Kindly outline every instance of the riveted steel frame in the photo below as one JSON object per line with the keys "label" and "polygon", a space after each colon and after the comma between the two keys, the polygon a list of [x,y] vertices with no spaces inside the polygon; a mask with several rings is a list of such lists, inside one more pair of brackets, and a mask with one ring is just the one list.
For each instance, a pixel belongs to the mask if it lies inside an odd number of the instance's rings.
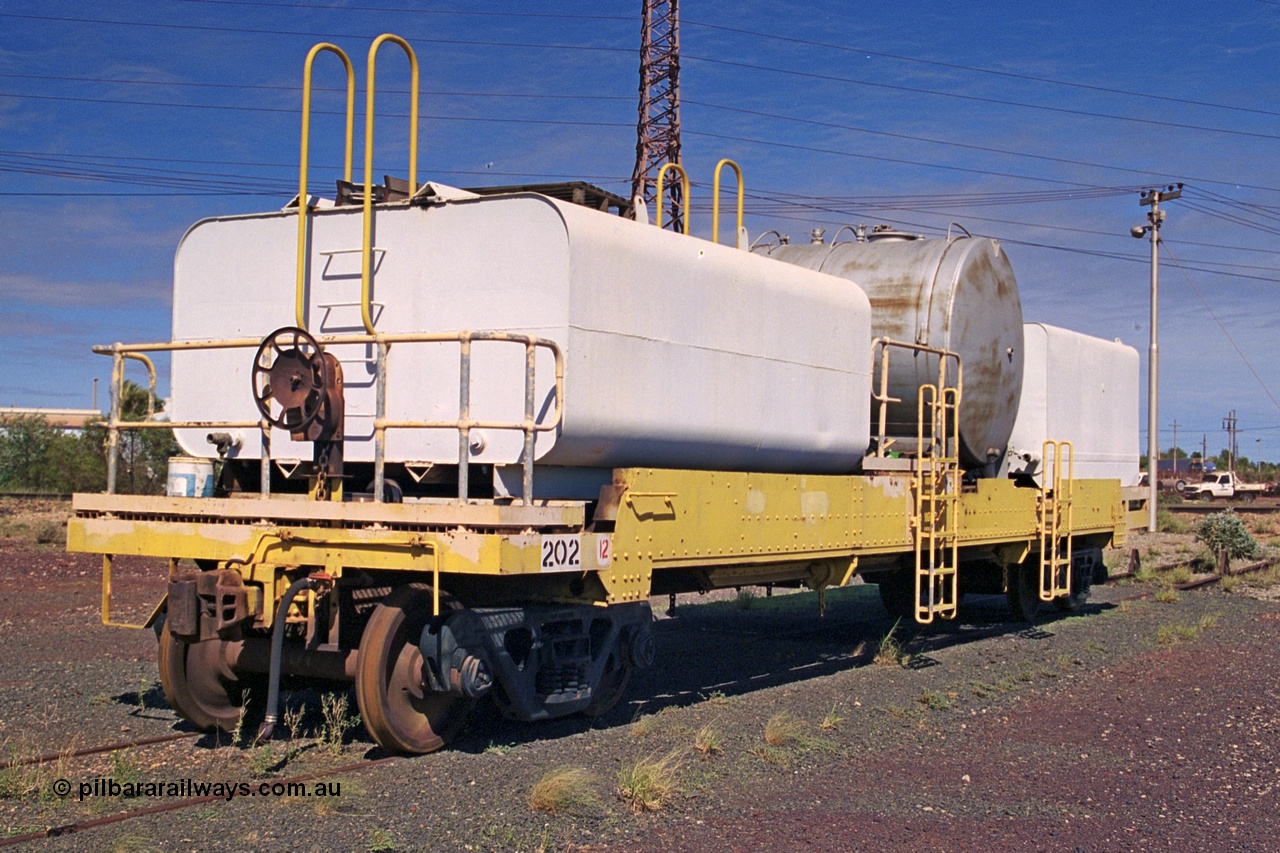
{"label": "riveted steel frame", "polygon": [[[525,506],[478,503],[333,504],[283,498],[243,500],[96,495],[77,495],[68,527],[68,548],[74,551],[209,560],[238,569],[272,600],[294,576],[318,569],[337,577],[352,569],[396,572],[449,587],[450,578],[481,576],[489,579],[542,578],[546,585],[526,589],[528,596],[609,605],[648,598],[655,574],[680,569],[704,588],[799,580],[816,589],[847,583],[864,559],[911,556],[916,546],[914,492],[910,476],[891,474],[863,476],[765,474],[649,469],[615,470],[611,495],[589,520],[584,502],[545,503]],[[970,549],[999,554],[1008,562],[1019,562],[1040,547],[1039,491],[991,478],[956,496],[954,537],[961,556]],[[1085,480],[1072,483],[1072,535],[1101,537],[1123,544],[1128,512],[1117,481]],[[544,535],[581,536],[581,569],[547,576],[542,560]],[[564,580],[580,579],[575,593]]]}

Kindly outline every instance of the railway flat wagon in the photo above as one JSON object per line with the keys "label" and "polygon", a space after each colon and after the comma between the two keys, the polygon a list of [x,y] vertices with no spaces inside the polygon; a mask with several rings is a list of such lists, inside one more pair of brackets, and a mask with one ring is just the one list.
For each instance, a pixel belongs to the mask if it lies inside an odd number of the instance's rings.
{"label": "railway flat wagon", "polygon": [[[114,360],[108,492],[75,496],[67,547],[103,555],[103,620],[111,625],[111,561],[120,554],[167,558],[168,592],[144,626],[158,630],[161,683],[173,708],[199,727],[231,729],[238,721],[246,681],[268,676],[267,728],[275,722],[280,675],[352,682],[368,732],[391,752],[426,753],[444,745],[481,700],[522,721],[607,712],[625,693],[631,673],[655,660],[650,596],[775,583],[824,590],[864,577],[895,613],[922,624],[955,617],[964,591],[1006,592],[1017,618],[1031,618],[1042,603],[1076,608],[1103,572],[1101,548],[1123,542],[1130,514],[1123,475],[1075,476],[1075,455],[1114,457],[1115,436],[1051,436],[1055,395],[1042,353],[1025,376],[1021,306],[1009,262],[998,242],[959,235],[933,240],[902,237],[747,251],[739,206],[737,246],[658,229],[639,216],[609,213],[633,204],[584,185],[470,192],[416,179],[414,142],[408,180],[371,183],[372,122],[367,126],[365,183],[341,182],[331,202],[307,193],[305,114],[300,195],[281,211],[201,221],[182,240],[175,263],[173,340],[97,348]],[[120,434],[125,429],[173,429],[188,469],[215,471],[210,497],[178,476],[168,497],[117,495],[114,481]],[[171,352],[171,421],[123,422],[119,404],[126,364]],[[1036,418],[1019,432],[1018,465],[1010,465],[1010,436],[1033,381]]]}

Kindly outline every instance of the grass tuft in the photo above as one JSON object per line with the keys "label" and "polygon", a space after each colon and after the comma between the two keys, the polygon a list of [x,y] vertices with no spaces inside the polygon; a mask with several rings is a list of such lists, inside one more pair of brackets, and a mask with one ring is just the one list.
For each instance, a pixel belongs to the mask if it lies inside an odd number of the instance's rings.
{"label": "grass tuft", "polygon": [[1164,586],[1155,594],[1155,600],[1161,603],[1168,604],[1178,603],[1179,595],[1176,589],[1171,586]]}
{"label": "grass tuft", "polygon": [[950,703],[947,698],[942,692],[934,690],[923,690],[917,700],[919,704],[930,710],[944,710],[950,707]]}
{"label": "grass tuft", "polygon": [[756,596],[756,591],[752,588],[748,587],[738,588],[735,602],[735,606],[740,610],[750,610],[754,603]]}
{"label": "grass tuft", "polygon": [[873,662],[879,666],[905,665],[910,658],[904,651],[900,642],[896,639],[895,635],[901,621],[900,617],[881,641]]}
{"label": "grass tuft", "polygon": [[527,802],[530,809],[556,815],[579,811],[595,807],[600,802],[594,790],[595,777],[586,769],[571,767],[560,767],[547,772],[531,789]]}
{"label": "grass tuft", "polygon": [[783,711],[772,716],[766,723],[764,729],[764,740],[771,746],[780,747],[801,739],[805,729],[805,724],[789,712]]}
{"label": "grass tuft", "polygon": [[678,777],[683,761],[683,751],[676,750],[660,757],[654,755],[624,764],[618,773],[617,788],[619,797],[637,814],[660,810],[678,793]]}
{"label": "grass tuft", "polygon": [[714,755],[722,752],[723,737],[720,731],[711,724],[706,724],[695,734],[694,746],[704,759],[710,758]]}
{"label": "grass tuft", "polygon": [[832,731],[837,729],[844,718],[838,712],[838,701],[825,716],[819,725],[819,728],[824,731]]}

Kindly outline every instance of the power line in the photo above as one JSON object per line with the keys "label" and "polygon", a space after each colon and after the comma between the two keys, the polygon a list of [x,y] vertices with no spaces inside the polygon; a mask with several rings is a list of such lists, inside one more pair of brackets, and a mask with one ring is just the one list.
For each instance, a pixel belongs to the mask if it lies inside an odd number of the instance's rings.
{"label": "power line", "polygon": [[[761,65],[685,54],[681,59],[738,68],[900,91],[1079,116],[1271,140],[1280,139],[1280,135],[1111,114],[928,89]],[[339,37],[365,39],[374,37],[367,34],[339,34],[308,31],[274,30],[252,28],[154,22],[121,21],[12,13],[0,13],[0,17],[70,23],[158,28],[165,29],[267,35],[302,36],[317,38]],[[428,44],[576,51],[633,54],[632,49],[575,44],[556,44],[449,39],[415,37],[415,41]]]}
{"label": "power line", "polygon": [[[1130,173],[1160,180],[1180,180],[1279,192],[1277,188],[1191,175],[1168,175],[1148,170],[1032,153],[910,134],[893,132],[698,101],[685,100],[686,104],[716,110],[890,138],[1069,165]],[[165,81],[0,73],[0,78],[44,80],[122,85],[164,86],[213,89],[264,91],[300,91],[300,86]],[[631,101],[627,96],[581,94],[486,92],[430,90],[422,92],[424,96],[513,99]],[[156,103],[102,98],[87,101],[135,105]],[[166,103],[162,105],[197,108],[220,108],[215,105],[181,104]],[[341,92],[346,90],[333,87],[315,87],[316,91]],[[407,94],[407,90],[388,89],[389,94]],[[53,98],[48,95],[32,95],[31,97]],[[10,92],[8,97],[25,97]],[[211,2],[211,0],[188,0],[192,2]]]}
{"label": "power line", "polygon": [[1183,273],[1187,283],[1200,300],[1205,309],[1213,319],[1272,403],[1280,411],[1280,403],[1272,393],[1257,371],[1222,322],[1212,310],[1203,295],[1183,268],[1174,254],[1166,247],[1170,257]]}
{"label": "power line", "polygon": [[1183,130],[1194,130],[1265,139],[1280,139],[1279,135],[1143,118],[1021,102],[952,92],[948,92],[841,76],[794,70],[699,56],[685,55],[683,59],[724,66],[742,68],[827,81],[847,83],[890,90],[933,95],[977,102],[1039,110],[1065,114],[1175,128]]}
{"label": "power line", "polygon": [[[1248,107],[1122,89],[984,67],[959,64],[873,50],[862,47],[836,44],[682,18],[685,26],[732,33],[808,47],[815,47],[963,71],[1119,95],[1269,116],[1280,116],[1280,112]],[[347,7],[320,9],[311,4],[275,2],[264,0],[175,0],[194,4],[296,9],[305,9],[309,11],[403,13],[449,16],[475,16],[509,18],[591,20],[633,22],[633,16],[505,11],[495,11],[376,6]]]}
{"label": "power line", "polygon": [[[301,85],[236,84],[223,83],[106,78],[8,73],[0,73],[0,78],[23,79],[46,81],[109,84],[236,90],[301,92]],[[618,95],[602,95],[546,93],[486,92],[463,91],[419,90],[422,96],[568,100],[587,100],[632,101],[630,97]],[[313,86],[313,91],[344,93],[346,88]],[[408,89],[387,88],[378,90],[380,94],[410,94]],[[189,0],[193,2],[210,2],[210,0]]]}
{"label": "power line", "polygon": [[[298,110],[291,108],[236,105],[199,104],[102,98],[93,98],[0,92],[0,96],[19,99],[138,106],[285,114],[296,115]],[[560,125],[573,126],[629,128],[633,125],[627,123],[574,120],[561,118],[547,119],[502,118],[421,114],[419,118],[440,121],[476,122],[483,123]],[[378,118],[409,118],[408,114],[380,112]],[[345,116],[343,112],[319,110],[313,110],[312,115]]]}

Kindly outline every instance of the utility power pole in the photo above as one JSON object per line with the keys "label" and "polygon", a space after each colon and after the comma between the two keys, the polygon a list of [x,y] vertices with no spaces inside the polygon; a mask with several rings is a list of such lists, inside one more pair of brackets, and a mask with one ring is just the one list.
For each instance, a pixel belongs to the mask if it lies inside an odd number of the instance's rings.
{"label": "utility power pole", "polygon": [[1229,439],[1228,447],[1229,459],[1229,470],[1233,475],[1235,471],[1235,461],[1237,454],[1237,420],[1235,410],[1231,410],[1228,416],[1223,419],[1223,428],[1227,431]]}
{"label": "utility power pole", "polygon": [[1177,432],[1180,425],[1176,420],[1171,424],[1173,431],[1173,446],[1172,451],[1173,459],[1174,479],[1178,477],[1179,472],[1178,451]]}
{"label": "utility power pole", "polygon": [[[635,164],[632,181],[632,199],[640,198],[645,204],[651,200],[651,187],[656,181],[658,171],[666,162],[681,164],[679,77],[679,47],[678,0],[642,0],[642,18],[638,133]],[[682,185],[673,175],[669,191],[664,193],[670,201],[670,215],[664,224],[678,233],[683,230]]]}
{"label": "utility power pole", "polygon": [[1134,225],[1129,232],[1135,238],[1150,237],[1150,337],[1148,382],[1149,388],[1148,411],[1148,500],[1149,508],[1148,531],[1155,532],[1157,527],[1158,464],[1158,248],[1160,240],[1159,231],[1167,213],[1159,208],[1161,202],[1180,198],[1183,184],[1179,183],[1162,188],[1142,190],[1139,205],[1150,207],[1147,215],[1148,225]]}

